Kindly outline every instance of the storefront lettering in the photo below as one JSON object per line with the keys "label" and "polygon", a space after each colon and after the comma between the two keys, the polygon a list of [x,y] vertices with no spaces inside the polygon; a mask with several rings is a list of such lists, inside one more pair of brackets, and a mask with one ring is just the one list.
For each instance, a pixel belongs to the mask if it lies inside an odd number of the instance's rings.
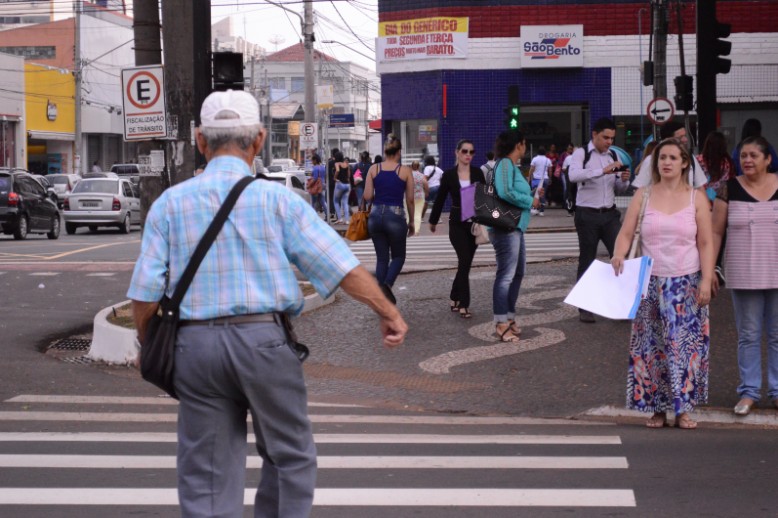
{"label": "storefront lettering", "polygon": [[548,56],[579,55],[581,54],[581,49],[568,44],[565,46],[558,46],[554,43],[536,42],[524,42],[524,53],[541,54]]}

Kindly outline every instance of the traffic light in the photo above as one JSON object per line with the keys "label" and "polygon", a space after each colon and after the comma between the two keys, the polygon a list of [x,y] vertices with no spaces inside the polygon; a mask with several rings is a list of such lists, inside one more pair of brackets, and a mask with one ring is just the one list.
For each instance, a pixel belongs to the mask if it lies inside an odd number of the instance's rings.
{"label": "traffic light", "polygon": [[674,81],[676,92],[674,98],[676,109],[686,111],[692,111],[694,104],[694,98],[693,77],[688,75],[674,77]]}
{"label": "traffic light", "polygon": [[234,52],[213,52],[213,70],[212,74],[213,80],[213,88],[215,91],[238,90],[244,90],[243,54]]}
{"label": "traffic light", "polygon": [[510,85],[508,88],[508,106],[504,109],[505,117],[504,124],[507,129],[511,129],[518,130],[519,128],[520,107],[519,90],[518,85]]}
{"label": "traffic light", "polygon": [[719,22],[717,16],[717,0],[698,0],[696,4],[697,38],[697,98],[696,109],[698,117],[698,137],[700,142],[704,142],[709,133],[716,130],[717,122],[717,106],[716,75],[730,73],[731,61],[723,57],[729,55],[732,49],[732,43],[724,39],[731,35],[731,24]]}

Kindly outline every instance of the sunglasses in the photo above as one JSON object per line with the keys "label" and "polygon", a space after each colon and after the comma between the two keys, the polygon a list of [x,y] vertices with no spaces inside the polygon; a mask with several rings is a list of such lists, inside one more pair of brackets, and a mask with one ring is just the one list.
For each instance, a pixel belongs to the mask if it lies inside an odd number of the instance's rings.
{"label": "sunglasses", "polygon": [[475,150],[473,149],[461,149],[460,152],[464,154],[474,155],[475,154]]}

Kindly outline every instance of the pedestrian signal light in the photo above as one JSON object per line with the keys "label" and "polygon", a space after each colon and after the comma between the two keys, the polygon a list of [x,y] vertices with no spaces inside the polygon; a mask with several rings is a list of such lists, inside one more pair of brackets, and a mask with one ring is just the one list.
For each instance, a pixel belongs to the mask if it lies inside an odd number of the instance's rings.
{"label": "pedestrian signal light", "polygon": [[518,85],[512,85],[508,87],[508,106],[504,109],[505,117],[504,124],[507,129],[512,130],[518,130],[519,126],[520,109],[519,92]]}
{"label": "pedestrian signal light", "polygon": [[689,111],[693,110],[694,100],[693,76],[686,75],[675,77],[674,81],[676,92],[674,99],[677,110]]}

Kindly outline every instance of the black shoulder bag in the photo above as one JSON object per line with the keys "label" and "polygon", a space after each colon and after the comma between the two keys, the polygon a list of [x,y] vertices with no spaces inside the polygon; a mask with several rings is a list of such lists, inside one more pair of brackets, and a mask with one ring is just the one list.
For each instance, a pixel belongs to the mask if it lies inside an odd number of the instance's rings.
{"label": "black shoulder bag", "polygon": [[[500,198],[497,194],[494,186],[494,182],[496,175],[497,163],[494,168],[490,177],[486,184],[476,183],[476,187],[474,197],[474,210],[475,214],[472,218],[472,221],[486,226],[503,230],[516,230],[523,210]],[[504,185],[506,192],[508,187],[507,171],[504,177]]]}
{"label": "black shoulder bag", "polygon": [[174,386],[174,362],[176,338],[179,326],[179,308],[182,300],[191,283],[198,268],[224,224],[241,193],[255,178],[247,175],[233,187],[198,244],[171,298],[164,295],[160,303],[160,311],[153,315],[148,323],[140,356],[140,368],[143,379],[153,384],[164,391],[173,398],[178,399]]}

